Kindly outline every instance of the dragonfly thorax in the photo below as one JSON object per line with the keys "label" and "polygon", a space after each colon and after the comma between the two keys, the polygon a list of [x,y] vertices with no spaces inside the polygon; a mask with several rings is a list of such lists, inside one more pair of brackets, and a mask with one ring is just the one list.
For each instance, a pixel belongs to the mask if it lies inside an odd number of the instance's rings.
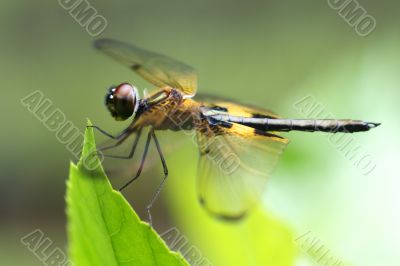
{"label": "dragonfly thorax", "polygon": [[132,127],[134,129],[150,126],[158,130],[188,130],[193,128],[193,117],[199,114],[197,103],[190,99],[184,99],[181,92],[171,87],[165,87],[142,100],[139,103],[139,108],[136,114]]}

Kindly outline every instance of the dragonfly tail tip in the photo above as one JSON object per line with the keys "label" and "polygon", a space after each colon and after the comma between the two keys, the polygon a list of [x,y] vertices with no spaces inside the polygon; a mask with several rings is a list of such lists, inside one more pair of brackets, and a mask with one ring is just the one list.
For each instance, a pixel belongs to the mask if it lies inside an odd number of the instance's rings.
{"label": "dragonfly tail tip", "polygon": [[367,126],[368,125],[370,129],[372,128],[379,127],[377,126],[381,125],[381,123],[367,122]]}

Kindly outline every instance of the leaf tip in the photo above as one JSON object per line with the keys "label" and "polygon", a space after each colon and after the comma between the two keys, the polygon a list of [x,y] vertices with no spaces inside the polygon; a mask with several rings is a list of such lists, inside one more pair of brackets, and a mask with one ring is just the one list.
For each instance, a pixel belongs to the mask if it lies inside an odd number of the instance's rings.
{"label": "leaf tip", "polygon": [[96,172],[98,171],[103,172],[101,165],[102,161],[99,157],[95,142],[94,133],[91,121],[87,119],[86,127],[84,137],[84,141],[81,155],[80,159],[78,163],[78,167],[82,170],[84,170],[90,173],[91,172]]}

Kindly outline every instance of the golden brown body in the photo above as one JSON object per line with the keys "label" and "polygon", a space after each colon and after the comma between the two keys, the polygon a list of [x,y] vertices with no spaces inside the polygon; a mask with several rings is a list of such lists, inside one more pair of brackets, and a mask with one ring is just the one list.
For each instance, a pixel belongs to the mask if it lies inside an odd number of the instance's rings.
{"label": "golden brown body", "polygon": [[191,130],[194,126],[194,121],[198,119],[200,115],[200,108],[201,104],[189,98],[185,99],[180,91],[169,87],[166,87],[144,99],[146,106],[141,114],[135,119],[131,125],[131,128],[135,130],[147,126],[151,126],[157,130]]}

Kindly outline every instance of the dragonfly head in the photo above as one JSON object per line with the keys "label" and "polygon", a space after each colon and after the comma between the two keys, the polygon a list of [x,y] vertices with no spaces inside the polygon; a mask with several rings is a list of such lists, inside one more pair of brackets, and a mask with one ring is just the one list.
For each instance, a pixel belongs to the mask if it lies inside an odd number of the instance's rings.
{"label": "dragonfly head", "polygon": [[112,86],[108,91],[105,98],[105,104],[107,108],[115,119],[119,121],[125,120],[130,117],[135,115],[139,106],[140,98],[138,93],[137,88],[128,83],[122,83],[117,86]]}

